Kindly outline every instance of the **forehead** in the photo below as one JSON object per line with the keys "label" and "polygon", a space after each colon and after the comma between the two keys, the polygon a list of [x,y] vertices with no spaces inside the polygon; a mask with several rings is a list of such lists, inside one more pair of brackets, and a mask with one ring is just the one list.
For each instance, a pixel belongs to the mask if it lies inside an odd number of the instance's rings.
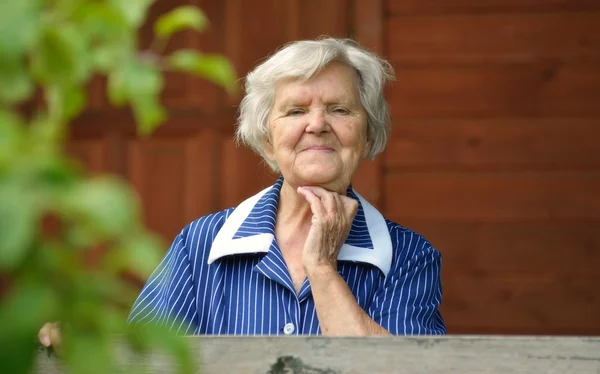
{"label": "forehead", "polygon": [[275,102],[278,103],[293,101],[312,100],[317,94],[323,101],[338,100],[354,100],[359,99],[358,76],[355,70],[344,64],[335,62],[328,65],[315,76],[307,80],[295,79],[289,79],[283,80],[277,83],[275,91]]}

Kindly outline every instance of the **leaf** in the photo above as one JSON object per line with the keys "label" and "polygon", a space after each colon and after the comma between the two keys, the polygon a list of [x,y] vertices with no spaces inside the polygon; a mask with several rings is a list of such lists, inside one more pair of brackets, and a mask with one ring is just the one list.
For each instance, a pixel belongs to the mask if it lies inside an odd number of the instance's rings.
{"label": "leaf", "polygon": [[123,15],[127,22],[131,27],[136,29],[141,26],[146,16],[147,11],[149,7],[155,0],[110,0],[109,3]]}
{"label": "leaf", "polygon": [[168,325],[160,325],[156,323],[143,324],[129,325],[126,336],[130,345],[136,352],[147,353],[149,348],[152,348],[153,352],[158,349],[178,364],[174,371],[181,374],[194,373],[199,372],[198,363],[192,355],[192,351],[190,348],[189,341],[186,337],[178,335],[173,331],[168,329]]}
{"label": "leaf", "polygon": [[97,334],[87,334],[80,332],[71,334],[64,334],[64,358],[65,365],[71,373],[83,373],[94,374],[115,373],[115,361],[112,354],[110,337]]}
{"label": "leaf", "polygon": [[114,106],[118,107],[122,107],[127,101],[127,94],[124,79],[124,72],[120,70],[116,70],[118,71],[111,72],[108,76],[107,93],[110,103]]}
{"label": "leaf", "polygon": [[42,35],[32,54],[32,70],[35,76],[42,84],[49,85],[71,86],[81,83],[88,78],[91,71],[91,59],[87,51],[86,41],[73,25],[64,24],[59,27],[57,26],[46,29]]}
{"label": "leaf", "polygon": [[37,38],[38,33],[42,24],[40,21],[41,15],[41,0],[23,0],[21,1],[0,1],[0,56],[4,59],[10,59],[15,60],[21,58],[24,54],[31,46]]}
{"label": "leaf", "polygon": [[82,32],[86,34],[88,38],[95,40],[118,42],[127,42],[131,37],[130,27],[127,20],[122,12],[116,7],[104,2],[102,3],[95,2],[91,3],[86,2],[80,5],[73,17],[80,23]]}
{"label": "leaf", "polygon": [[155,235],[139,232],[141,233],[134,233],[128,236],[106,256],[106,261],[107,267],[119,271],[133,271],[145,279],[147,279],[159,263],[164,252],[164,247],[162,242]]}
{"label": "leaf", "polygon": [[108,239],[125,235],[134,229],[138,216],[137,202],[133,194],[124,183],[111,178],[97,178],[83,181],[75,185],[69,190],[63,192],[57,199],[61,199],[59,208],[68,218],[75,219],[83,234],[93,240]]}
{"label": "leaf", "polygon": [[159,102],[159,96],[164,84],[164,80],[159,70],[150,64],[137,58],[132,58],[124,68],[115,72],[109,76],[108,87],[109,98],[114,105],[123,105],[128,99],[131,103],[135,118],[138,125],[138,129],[141,134],[149,134],[161,123],[166,119],[166,112]]}
{"label": "leaf", "polygon": [[36,336],[39,329],[54,313],[58,306],[49,288],[42,283],[25,283],[22,279],[8,296],[3,299],[0,310],[0,349],[0,358],[3,373],[25,374],[31,373],[31,368],[35,356]]}
{"label": "leaf", "polygon": [[161,39],[168,39],[174,34],[182,30],[190,28],[201,32],[205,30],[208,25],[208,20],[204,13],[199,8],[192,6],[181,6],[159,17],[157,21],[154,24],[154,31],[156,36]]}
{"label": "leaf", "polygon": [[81,113],[84,108],[87,101],[87,95],[85,91],[80,87],[72,87],[72,88],[65,90],[63,98],[63,117],[64,121],[69,121]]}
{"label": "leaf", "polygon": [[150,135],[167,117],[165,109],[161,105],[155,97],[149,96],[132,96],[132,105],[138,128],[139,133],[143,135]]}
{"label": "leaf", "polygon": [[114,105],[122,106],[128,100],[138,100],[147,104],[150,100],[149,97],[157,97],[161,91],[164,85],[164,80],[159,70],[148,63],[143,62],[135,58],[132,58],[122,67],[109,75],[108,86],[108,92],[109,98]]}
{"label": "leaf", "polygon": [[179,50],[170,55],[167,61],[170,67],[180,71],[192,73],[198,76],[206,79],[224,88],[232,94],[237,90],[236,77],[235,71],[228,59],[221,55],[215,54],[202,54],[193,50]]}
{"label": "leaf", "polygon": [[0,101],[9,104],[19,103],[30,97],[33,93],[34,87],[26,69],[24,61],[13,61],[6,58],[0,59]]}
{"label": "leaf", "polygon": [[10,164],[10,162],[20,156],[18,150],[21,146],[23,138],[23,129],[18,117],[8,112],[0,111],[0,176],[2,175],[2,171],[6,169]]}
{"label": "leaf", "polygon": [[0,182],[0,269],[11,269],[16,267],[22,263],[26,255],[31,249],[36,233],[37,224],[39,213],[32,197],[25,189],[25,186],[12,178]]}

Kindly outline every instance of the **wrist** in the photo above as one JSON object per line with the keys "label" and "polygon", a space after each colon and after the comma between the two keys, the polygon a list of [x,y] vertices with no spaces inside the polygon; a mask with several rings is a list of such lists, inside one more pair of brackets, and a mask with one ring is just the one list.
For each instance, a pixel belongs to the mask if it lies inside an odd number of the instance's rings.
{"label": "wrist", "polygon": [[304,264],[304,268],[306,275],[309,280],[329,278],[333,276],[338,276],[337,268],[337,264],[333,264],[326,262],[321,262],[319,263],[310,263]]}

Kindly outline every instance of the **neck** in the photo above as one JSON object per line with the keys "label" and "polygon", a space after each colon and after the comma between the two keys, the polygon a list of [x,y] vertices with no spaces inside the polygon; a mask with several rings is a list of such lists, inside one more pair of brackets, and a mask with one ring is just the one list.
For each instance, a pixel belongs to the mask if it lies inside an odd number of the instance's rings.
{"label": "neck", "polygon": [[291,186],[284,178],[284,181],[280,193],[277,215],[277,222],[286,226],[291,226],[301,230],[310,228],[310,226],[312,219],[312,212],[309,204],[304,197],[298,194],[297,190],[298,186]]}

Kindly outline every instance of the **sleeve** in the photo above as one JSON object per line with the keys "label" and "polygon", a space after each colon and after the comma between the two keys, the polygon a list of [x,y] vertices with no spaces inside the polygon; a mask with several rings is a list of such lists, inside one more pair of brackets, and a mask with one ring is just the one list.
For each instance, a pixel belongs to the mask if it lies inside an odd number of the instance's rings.
{"label": "sleeve", "polygon": [[197,323],[197,311],[190,259],[186,248],[184,235],[182,233],[177,236],[161,262],[151,275],[134,304],[128,318],[128,323],[133,324],[158,323],[182,334],[191,334],[195,332]]}
{"label": "sleeve", "polygon": [[[436,250],[423,238],[416,238],[416,248],[411,252],[415,254],[406,261],[397,260],[393,265],[381,288],[376,293],[372,303],[369,308],[369,315],[379,324],[394,335],[442,335],[446,334],[445,324],[439,311],[439,307],[442,299],[442,291],[440,274],[441,264],[441,254]],[[416,233],[411,236],[418,236]]]}

